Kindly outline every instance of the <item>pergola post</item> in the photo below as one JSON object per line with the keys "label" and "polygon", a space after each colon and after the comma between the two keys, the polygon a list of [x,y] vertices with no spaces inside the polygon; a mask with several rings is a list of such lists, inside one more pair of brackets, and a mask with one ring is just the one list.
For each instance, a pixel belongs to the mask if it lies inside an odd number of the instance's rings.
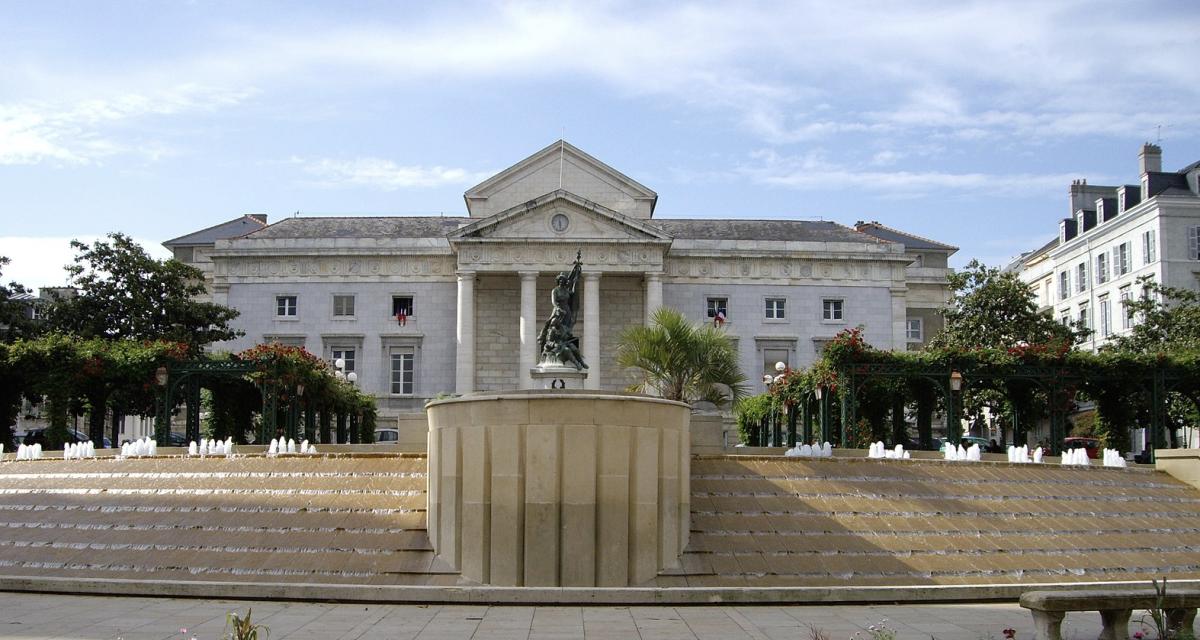
{"label": "pergola post", "polygon": [[187,408],[186,419],[186,438],[190,441],[198,441],[200,437],[200,380],[195,374],[187,376],[186,385],[186,404]]}

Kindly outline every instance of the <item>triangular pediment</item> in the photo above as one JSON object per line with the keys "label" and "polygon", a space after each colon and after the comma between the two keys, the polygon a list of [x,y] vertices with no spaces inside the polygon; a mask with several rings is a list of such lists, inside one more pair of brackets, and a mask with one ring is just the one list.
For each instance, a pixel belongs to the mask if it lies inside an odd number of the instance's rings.
{"label": "triangular pediment", "polygon": [[565,191],[556,191],[518,205],[488,218],[479,220],[457,230],[447,237],[452,242],[486,239],[503,239],[529,241],[619,241],[670,242],[671,238],[660,230],[645,223]]}
{"label": "triangular pediment", "polygon": [[476,218],[487,218],[537,197],[559,190],[570,192],[628,217],[646,219],[652,217],[657,198],[656,193],[620,172],[561,139],[470,189],[464,195],[469,215]]}

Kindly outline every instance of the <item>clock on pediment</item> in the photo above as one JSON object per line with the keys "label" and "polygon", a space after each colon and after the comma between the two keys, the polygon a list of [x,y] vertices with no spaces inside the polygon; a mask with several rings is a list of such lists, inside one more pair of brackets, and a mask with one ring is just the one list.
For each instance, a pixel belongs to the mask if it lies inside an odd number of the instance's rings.
{"label": "clock on pediment", "polygon": [[549,220],[551,229],[555,232],[560,234],[566,232],[570,225],[570,219],[565,213],[555,213]]}

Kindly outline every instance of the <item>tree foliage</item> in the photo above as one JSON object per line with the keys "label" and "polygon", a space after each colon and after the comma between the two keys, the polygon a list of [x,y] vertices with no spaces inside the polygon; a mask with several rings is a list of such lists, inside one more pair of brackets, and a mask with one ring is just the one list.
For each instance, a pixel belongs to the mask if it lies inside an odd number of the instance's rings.
{"label": "tree foliage", "polygon": [[947,276],[954,297],[949,307],[943,313],[946,328],[929,342],[933,348],[979,348],[983,347],[1008,348],[1028,344],[1072,344],[1083,330],[1065,326],[1053,318],[1048,311],[1039,311],[1034,291],[1014,273],[1004,272],[972,260],[966,267]]}
{"label": "tree foliage", "polygon": [[720,405],[742,398],[746,393],[746,379],[738,365],[737,351],[729,337],[721,330],[713,327],[693,325],[678,311],[665,306],[655,312],[652,326],[635,326],[625,331],[621,338],[617,358],[619,366],[635,370],[640,379],[628,389],[689,403],[704,400]]}
{"label": "tree foliage", "polygon": [[73,240],[71,245],[77,252],[74,264],[67,266],[71,285],[79,289],[78,296],[57,301],[51,305],[48,313],[50,325],[57,330],[86,338],[97,337],[113,339],[162,340],[186,344],[193,355],[210,343],[237,338],[241,333],[230,328],[229,322],[238,316],[238,311],[214,303],[195,301],[195,297],[205,293],[203,275],[198,269],[175,260],[158,260],[148,255],[140,245],[121,233],[110,233],[107,240],[88,244]]}
{"label": "tree foliage", "polygon": [[1126,303],[1125,312],[1133,314],[1138,320],[1128,334],[1115,337],[1111,348],[1134,353],[1162,353],[1186,350],[1200,350],[1200,292],[1189,290],[1162,286],[1148,276],[1138,279],[1142,289],[1142,296]]}

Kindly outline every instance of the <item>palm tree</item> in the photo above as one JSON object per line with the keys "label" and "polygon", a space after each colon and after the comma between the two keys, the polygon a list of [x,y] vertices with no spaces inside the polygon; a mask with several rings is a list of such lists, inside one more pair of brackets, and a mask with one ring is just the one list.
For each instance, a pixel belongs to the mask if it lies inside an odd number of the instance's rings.
{"label": "palm tree", "polygon": [[621,367],[635,370],[640,380],[627,390],[659,395],[663,398],[691,403],[702,400],[721,405],[730,400],[737,400],[746,395],[745,377],[737,364],[737,352],[732,342],[724,332],[713,327],[699,327],[690,323],[679,311],[663,306],[653,314],[653,326],[630,327],[622,335],[616,361]]}

